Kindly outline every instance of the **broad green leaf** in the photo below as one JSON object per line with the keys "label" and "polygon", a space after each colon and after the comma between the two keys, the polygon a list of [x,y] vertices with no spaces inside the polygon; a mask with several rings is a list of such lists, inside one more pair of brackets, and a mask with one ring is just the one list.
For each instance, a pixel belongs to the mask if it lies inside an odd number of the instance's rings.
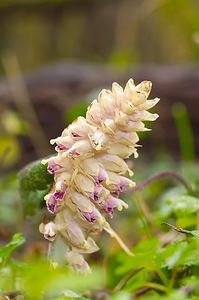
{"label": "broad green leaf", "polygon": [[157,249],[159,242],[156,238],[148,240],[142,241],[132,249],[132,252],[136,255],[132,257],[131,257],[122,255],[120,258],[121,264],[117,269],[118,274],[122,274],[134,269],[143,267],[147,269],[149,271],[156,270],[157,268],[156,263],[154,259]]}
{"label": "broad green leaf", "polygon": [[43,199],[45,195],[48,191],[53,181],[53,175],[52,175],[47,172],[47,168],[46,165],[41,164],[41,163],[40,159],[28,165],[22,169],[19,173],[18,177],[20,194],[25,214],[30,215],[34,213],[36,209],[39,209],[43,201]]}
{"label": "broad green leaf", "polygon": [[173,214],[173,209],[172,204],[171,206],[169,200],[176,197],[180,197],[180,196],[185,194],[185,188],[182,186],[176,186],[178,187],[171,188],[166,190],[161,196],[158,202],[159,202],[159,209],[154,212],[153,215],[153,222],[154,222],[156,226],[158,226],[167,219],[168,219],[169,216]]}
{"label": "broad green leaf", "polygon": [[7,244],[1,247],[0,248],[0,265],[6,263],[8,259],[14,250],[19,247],[25,242],[25,238],[20,233],[16,233],[12,238],[12,240]]}
{"label": "broad green leaf", "polygon": [[180,217],[189,215],[196,212],[199,208],[199,199],[195,197],[187,195],[176,195],[172,197],[167,199],[166,203],[173,211],[176,215]]}
{"label": "broad green leaf", "polygon": [[156,257],[157,262],[160,266],[165,267],[169,268],[167,269],[172,269],[177,267],[181,267],[183,269],[190,266],[199,264],[199,254],[197,248],[196,240],[192,238],[188,240],[177,240],[170,244],[169,244],[164,248],[160,249]]}

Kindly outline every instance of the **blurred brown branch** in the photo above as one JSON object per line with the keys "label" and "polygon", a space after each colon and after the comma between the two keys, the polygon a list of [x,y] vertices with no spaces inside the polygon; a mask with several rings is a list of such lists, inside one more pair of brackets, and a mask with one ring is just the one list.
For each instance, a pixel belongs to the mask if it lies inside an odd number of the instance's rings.
{"label": "blurred brown branch", "polygon": [[8,53],[3,57],[3,62],[5,69],[7,77],[12,93],[13,99],[20,114],[23,119],[27,122],[29,129],[29,135],[31,139],[36,153],[40,156],[45,156],[48,152],[50,147],[44,132],[41,126],[28,94],[20,69],[16,56],[12,53]]}

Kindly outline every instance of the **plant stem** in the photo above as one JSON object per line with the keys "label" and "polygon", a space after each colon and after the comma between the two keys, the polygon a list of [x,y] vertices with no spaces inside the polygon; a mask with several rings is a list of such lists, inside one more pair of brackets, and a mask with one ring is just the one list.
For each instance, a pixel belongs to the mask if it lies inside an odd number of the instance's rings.
{"label": "plant stem", "polygon": [[168,223],[169,222],[163,222],[162,225],[166,225],[170,227],[174,230],[180,233],[184,234],[193,235],[191,231],[181,228],[180,228]]}
{"label": "plant stem", "polygon": [[161,269],[158,269],[155,271],[156,273],[164,284],[165,285],[169,284],[168,283],[168,280],[164,273],[163,273]]}
{"label": "plant stem", "polygon": [[171,277],[168,288],[170,291],[173,287],[178,273],[179,272],[175,269],[173,269]]}
{"label": "plant stem", "polygon": [[143,267],[140,267],[140,268],[129,271],[119,282],[114,288],[113,291],[114,293],[117,292],[123,288],[126,283],[127,283],[129,279],[142,270],[143,270]]}
{"label": "plant stem", "polygon": [[185,187],[187,191],[190,191],[190,187],[189,186],[186,182],[183,177],[182,177],[178,174],[172,171],[162,171],[164,172],[160,172],[150,177],[141,183],[140,183],[134,188],[128,189],[124,192],[129,193],[133,193],[143,189],[144,188],[152,182],[160,179],[164,177],[172,177],[176,179],[179,182]]}
{"label": "plant stem", "polygon": [[165,292],[167,291],[166,287],[165,287],[161,285],[156,283],[149,282],[145,284],[145,287],[149,287],[149,288]]}

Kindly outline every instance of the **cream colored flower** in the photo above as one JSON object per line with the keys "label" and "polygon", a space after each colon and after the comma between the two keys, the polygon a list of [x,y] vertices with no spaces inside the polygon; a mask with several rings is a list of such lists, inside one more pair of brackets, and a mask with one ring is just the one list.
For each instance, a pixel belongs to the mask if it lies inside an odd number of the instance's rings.
{"label": "cream colored flower", "polygon": [[150,130],[145,128],[144,121],[153,121],[157,119],[158,115],[147,111],[158,103],[159,99],[147,100],[151,89],[151,82],[144,81],[137,85],[130,78],[124,89],[115,82],[112,86],[112,90],[102,90],[97,98],[89,106],[85,117],[79,117],[63,131],[61,137],[51,140],[51,144],[56,144],[55,148],[57,155],[41,162],[48,165],[48,172],[54,175],[54,183],[45,199],[49,212],[55,215],[54,221],[40,225],[40,230],[52,244],[54,250],[61,242],[65,249],[62,255],[75,270],[84,272],[90,269],[82,254],[96,252],[98,248],[91,236],[104,230],[117,240],[125,251],[130,255],[133,255],[128,248],[110,226],[106,219],[113,216],[115,210],[121,210],[129,206],[119,198],[120,194],[136,184],[126,175],[132,176],[133,174],[124,159],[128,158],[132,155],[137,156],[138,131]]}

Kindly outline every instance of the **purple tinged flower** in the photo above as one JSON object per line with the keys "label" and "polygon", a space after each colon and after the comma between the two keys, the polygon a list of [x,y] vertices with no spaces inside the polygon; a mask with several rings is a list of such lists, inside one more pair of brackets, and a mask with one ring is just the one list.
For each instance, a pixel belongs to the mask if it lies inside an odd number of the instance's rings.
{"label": "purple tinged flower", "polygon": [[60,143],[57,142],[57,147],[56,145],[55,149],[57,152],[61,151],[65,151],[69,149],[70,148],[68,148]]}
{"label": "purple tinged flower", "polygon": [[96,221],[96,216],[94,212],[89,213],[91,212],[82,212],[82,214],[85,218],[87,221],[92,223]]}
{"label": "purple tinged flower", "polygon": [[94,179],[96,184],[100,185],[100,184],[108,178],[107,173],[104,169],[105,168],[100,168],[99,173],[97,176],[93,176]]}
{"label": "purple tinged flower", "polygon": [[106,213],[111,217],[113,216],[113,212],[115,208],[117,208],[116,202],[114,201],[114,197],[110,196],[109,196],[106,201],[103,205],[103,208]]}
{"label": "purple tinged flower", "polygon": [[54,214],[56,212],[57,206],[56,200],[54,198],[50,198],[47,202],[47,208],[50,213]]}
{"label": "purple tinged flower", "polygon": [[52,242],[53,241],[55,240],[56,234],[57,231],[56,226],[53,222],[50,222],[44,225],[43,223],[43,231],[42,233],[44,234],[44,238]]}
{"label": "purple tinged flower", "polygon": [[47,160],[48,164],[48,165],[47,169],[48,173],[53,174],[60,169],[60,167],[56,162],[54,158],[53,157]]}
{"label": "purple tinged flower", "polygon": [[90,199],[96,202],[99,201],[100,194],[103,188],[101,188],[103,187],[98,185],[100,184],[96,184],[94,188],[94,192],[90,193],[92,192],[87,192],[88,195]]}
{"label": "purple tinged flower", "polygon": [[67,186],[65,185],[63,180],[61,180],[57,182],[55,188],[55,192],[53,194],[54,199],[57,201],[57,200],[59,201],[63,200],[64,197],[67,189]]}
{"label": "purple tinged flower", "polygon": [[92,152],[93,150],[93,149],[89,141],[87,140],[79,140],[73,144],[67,152],[70,156],[76,156],[83,155],[87,155],[87,154]]}
{"label": "purple tinged flower", "polygon": [[99,194],[96,192],[92,192],[94,193],[87,192],[88,197],[95,202],[98,202],[99,200]]}
{"label": "purple tinged flower", "polygon": [[103,185],[95,184],[94,188],[94,192],[87,192],[87,195],[92,201],[97,202],[101,205],[101,203],[102,203],[104,199],[106,199],[109,194],[110,194],[109,190],[106,189]]}
{"label": "purple tinged flower", "polygon": [[77,149],[72,149],[68,151],[68,154],[73,157],[79,156],[79,153],[75,150]]}
{"label": "purple tinged flower", "polygon": [[49,193],[51,194],[47,194],[44,198],[46,202],[46,205],[48,210],[51,214],[55,214],[57,207],[57,200],[55,198],[53,193]]}
{"label": "purple tinged flower", "polygon": [[111,218],[113,215],[114,209],[122,210],[123,207],[127,208],[128,206],[125,202],[120,199],[116,198],[111,195],[109,195],[106,200],[102,207],[105,211],[105,213],[106,211]]}
{"label": "purple tinged flower", "polygon": [[129,179],[123,176],[120,176],[120,182],[116,187],[119,192],[124,192],[125,188],[128,187],[133,187],[135,185],[134,182],[133,182]]}
{"label": "purple tinged flower", "polygon": [[113,197],[118,198],[119,198],[120,195],[120,191],[118,190],[116,191],[115,191],[111,193]]}
{"label": "purple tinged flower", "polygon": [[55,200],[61,201],[61,199],[62,201],[65,195],[66,189],[61,191],[56,191],[54,192],[54,196]]}
{"label": "purple tinged flower", "polygon": [[65,185],[63,180],[59,180],[56,184],[55,187],[54,191],[53,191],[45,196],[44,198],[46,201],[47,208],[50,213],[54,214],[56,212],[58,204],[58,200],[59,201],[63,200],[64,197],[67,189],[67,186]]}
{"label": "purple tinged flower", "polygon": [[101,215],[98,210],[94,207],[93,208],[91,212],[80,211],[81,213],[88,222],[93,223],[97,220],[100,220],[101,216]]}

